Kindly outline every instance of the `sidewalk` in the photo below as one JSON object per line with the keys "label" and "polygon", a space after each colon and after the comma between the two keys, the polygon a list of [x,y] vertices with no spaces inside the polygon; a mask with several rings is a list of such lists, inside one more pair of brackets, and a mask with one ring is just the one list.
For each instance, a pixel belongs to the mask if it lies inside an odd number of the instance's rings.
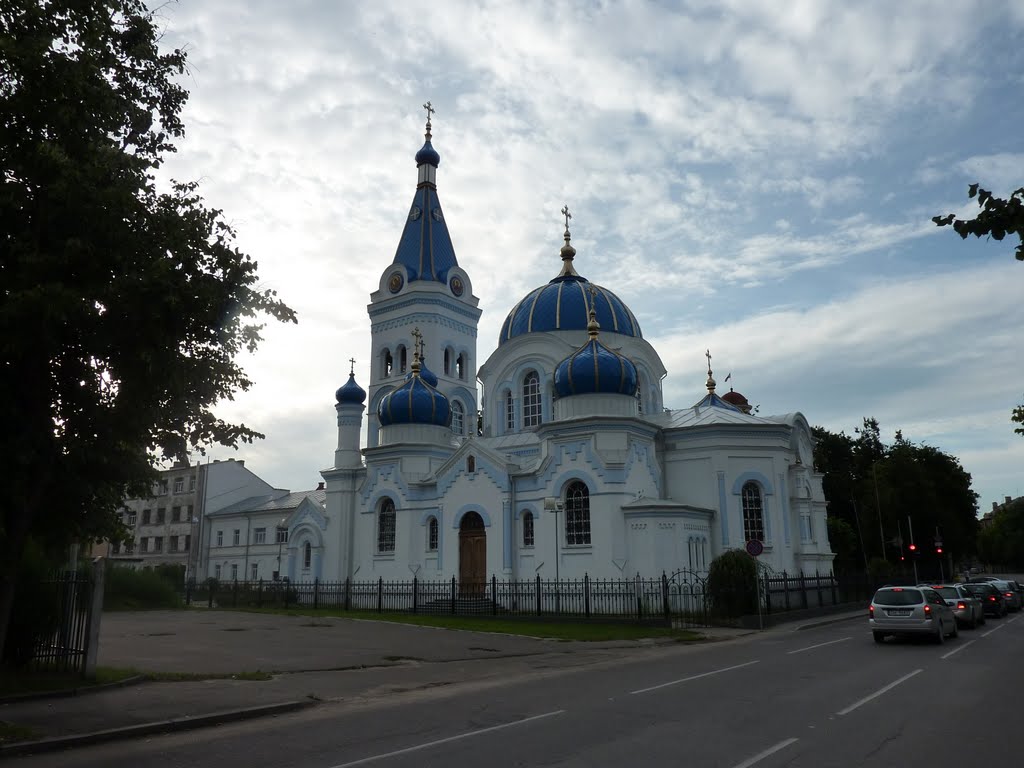
{"label": "sidewalk", "polygon": [[[472,681],[478,683],[618,660],[625,654],[643,653],[662,643],[650,641],[568,642],[499,634],[444,630],[393,623],[209,611],[105,614],[100,657],[102,666],[199,675],[271,671],[273,679],[260,681],[226,678],[172,682],[145,682],[75,695],[0,703],[0,721],[32,729],[41,738],[0,748],[0,757],[30,753],[284,713],[330,701],[369,701],[388,695]],[[709,640],[726,640],[754,634],[756,630],[715,628],[698,630]],[[845,613],[821,620],[827,623],[854,617]],[[784,626],[766,631],[794,631],[797,626]]]}

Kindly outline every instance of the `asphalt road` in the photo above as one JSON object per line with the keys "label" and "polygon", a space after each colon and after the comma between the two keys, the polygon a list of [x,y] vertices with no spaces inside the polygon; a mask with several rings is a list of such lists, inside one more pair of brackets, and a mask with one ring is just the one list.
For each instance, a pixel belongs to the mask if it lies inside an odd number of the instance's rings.
{"label": "asphalt road", "polygon": [[644,766],[656,764],[730,768],[893,766],[956,766],[980,764],[990,768],[1014,767],[1024,764],[1018,740],[1024,675],[1024,614],[1014,614],[937,646],[921,642],[873,643],[865,618],[801,632],[776,631],[699,647],[667,647],[591,666],[417,690],[406,694],[330,702],[307,712],[216,728],[14,760],[11,764],[30,766],[176,766],[346,768],[365,765],[382,768],[540,766]]}

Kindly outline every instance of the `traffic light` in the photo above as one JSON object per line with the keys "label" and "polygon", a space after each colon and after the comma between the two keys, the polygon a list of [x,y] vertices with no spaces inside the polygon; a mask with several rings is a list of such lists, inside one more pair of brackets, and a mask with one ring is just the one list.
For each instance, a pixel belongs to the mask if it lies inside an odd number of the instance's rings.
{"label": "traffic light", "polygon": [[943,553],[943,549],[941,545],[937,545],[939,546],[936,546],[936,553],[941,555]]}
{"label": "traffic light", "polygon": [[910,554],[914,556],[918,555],[918,550],[916,544],[912,543],[910,543],[908,547]]}

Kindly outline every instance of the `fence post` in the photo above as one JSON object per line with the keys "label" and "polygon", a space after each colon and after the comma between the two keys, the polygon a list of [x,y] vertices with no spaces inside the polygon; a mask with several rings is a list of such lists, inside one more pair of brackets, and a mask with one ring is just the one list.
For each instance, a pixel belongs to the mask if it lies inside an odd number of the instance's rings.
{"label": "fence post", "polygon": [[668,589],[668,581],[667,574],[663,571],[661,582],[662,590],[663,613],[666,622],[669,622],[671,618],[670,611],[670,605]]}
{"label": "fence post", "polygon": [[491,584],[492,598],[492,615],[497,615],[497,588],[496,575],[492,574]]}
{"label": "fence post", "polygon": [[237,607],[238,589],[238,581],[234,579],[232,587],[232,607]]}
{"label": "fence post", "polygon": [[788,612],[791,608],[790,601],[789,584],[789,580],[788,573],[784,570],[782,576],[783,580],[785,599],[785,608]]}
{"label": "fence post", "polygon": [[584,581],[584,597],[585,617],[589,619],[591,617],[590,588],[589,575],[585,572]]}
{"label": "fence post", "polygon": [[260,578],[258,583],[257,602],[257,606],[258,608],[262,606],[263,584],[263,578]]}
{"label": "fence post", "polygon": [[451,608],[451,613],[454,614],[456,613],[456,578],[453,574],[451,582],[451,594],[450,598]]}
{"label": "fence post", "polygon": [[92,591],[87,622],[85,656],[83,668],[83,676],[91,679],[95,677],[99,643],[99,639],[104,593],[105,564],[102,557],[98,557],[93,560],[92,577]]}
{"label": "fence post", "polygon": [[344,610],[348,611],[351,610],[351,581],[350,577],[346,577],[345,581],[344,606]]}
{"label": "fence post", "polygon": [[770,615],[771,611],[771,577],[767,574],[763,579],[764,589],[765,611],[765,615]]}
{"label": "fence post", "polygon": [[379,613],[383,613],[383,581],[382,577],[379,577],[378,582],[378,592],[377,609]]}
{"label": "fence post", "polygon": [[418,600],[418,577],[414,574],[413,582],[412,585],[413,589],[412,602],[412,612],[415,613],[417,612]]}
{"label": "fence post", "polygon": [[821,585],[821,579],[820,572],[816,569],[815,573],[816,587],[818,606],[819,608],[823,606],[822,594]]}
{"label": "fence post", "polygon": [[207,579],[208,597],[208,608],[212,609],[214,601],[214,580],[211,578]]}
{"label": "fence post", "polygon": [[541,578],[538,572],[536,579],[536,604],[537,614],[539,617],[542,613],[542,592],[541,594],[542,586]]}
{"label": "fence post", "polygon": [[808,607],[808,602],[807,595],[805,575],[801,567],[800,574],[800,582],[802,602],[802,607],[807,610]]}
{"label": "fence post", "polygon": [[638,571],[634,581],[634,586],[637,608],[637,618],[638,620],[642,619],[643,613],[643,604],[642,606],[643,599],[641,578]]}
{"label": "fence post", "polygon": [[318,610],[319,606],[319,584],[320,586],[319,578],[315,578],[314,582],[313,597],[313,608]]}
{"label": "fence post", "polygon": [[190,606],[191,602],[191,594],[193,582],[189,580],[186,580],[185,585],[185,602],[186,606]]}
{"label": "fence post", "polygon": [[833,606],[838,604],[837,583],[835,578],[834,573],[830,573],[830,578],[832,597],[832,604]]}

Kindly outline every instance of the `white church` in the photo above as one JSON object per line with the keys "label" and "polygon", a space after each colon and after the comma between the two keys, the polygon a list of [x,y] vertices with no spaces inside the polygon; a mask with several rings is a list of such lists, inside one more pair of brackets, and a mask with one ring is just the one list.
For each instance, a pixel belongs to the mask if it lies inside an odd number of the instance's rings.
{"label": "white church", "polygon": [[831,572],[821,475],[813,469],[811,429],[801,413],[767,417],[754,415],[742,394],[717,394],[709,353],[706,391],[695,389],[693,406],[673,410],[663,403],[664,365],[628,306],[612,291],[581,275],[571,242],[567,209],[560,271],[509,308],[495,351],[478,368],[477,329],[481,312],[470,274],[458,263],[436,187],[440,155],[432,145],[429,107],[425,142],[415,156],[418,182],[393,261],[385,268],[368,307],[373,345],[367,391],[357,383],[354,370],[336,393],[338,440],[332,467],[324,470],[326,505],[310,505],[288,521],[288,576],[294,580],[420,580],[551,579],[652,577],[684,571],[705,572],[716,554],[750,545],[772,571]]}

